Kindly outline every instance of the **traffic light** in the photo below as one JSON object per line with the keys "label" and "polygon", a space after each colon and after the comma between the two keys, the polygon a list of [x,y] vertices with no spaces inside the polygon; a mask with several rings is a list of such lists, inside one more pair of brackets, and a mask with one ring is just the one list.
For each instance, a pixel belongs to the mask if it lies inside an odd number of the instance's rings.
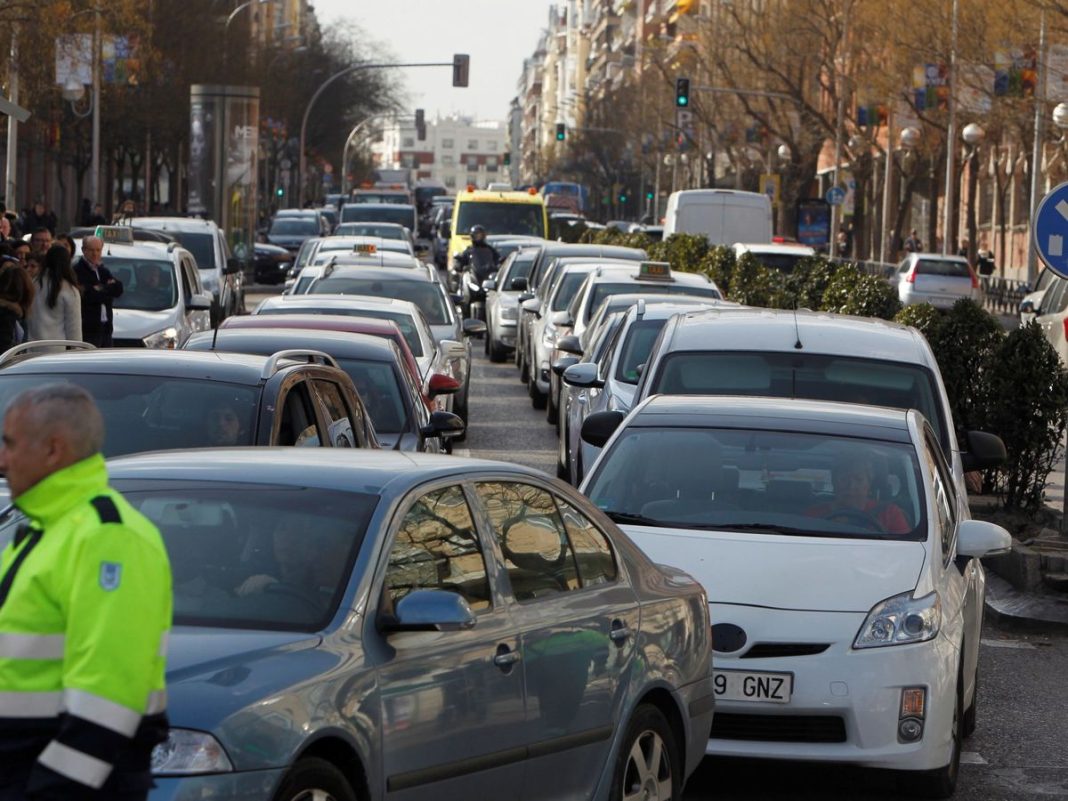
{"label": "traffic light", "polygon": [[654,192],[652,191],[647,191],[645,195],[647,201],[652,201],[654,198]]}
{"label": "traffic light", "polygon": [[453,62],[453,87],[467,87],[469,83],[469,78],[470,56],[466,54],[455,54]]}
{"label": "traffic light", "polygon": [[275,193],[277,197],[282,197],[284,194],[284,188],[280,186],[276,188]]}
{"label": "traffic light", "polygon": [[690,84],[690,79],[686,78],[676,78],[676,106],[679,108],[689,108]]}
{"label": "traffic light", "polygon": [[415,123],[417,135],[417,139],[420,141],[426,141],[426,134],[425,115],[423,109],[416,109],[415,114]]}
{"label": "traffic light", "polygon": [[627,200],[627,195],[624,193],[620,193],[619,198],[620,205],[621,204],[625,204]]}
{"label": "traffic light", "polygon": [[566,137],[566,127],[564,123],[556,123],[556,141],[565,141]]}
{"label": "traffic light", "polygon": [[502,160],[503,166],[510,166],[511,162],[511,152],[504,152]]}

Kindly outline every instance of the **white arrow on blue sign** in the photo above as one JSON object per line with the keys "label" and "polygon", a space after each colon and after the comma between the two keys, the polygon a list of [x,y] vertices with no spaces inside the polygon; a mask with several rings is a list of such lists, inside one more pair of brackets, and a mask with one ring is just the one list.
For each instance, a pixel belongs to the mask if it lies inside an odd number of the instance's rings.
{"label": "white arrow on blue sign", "polygon": [[1064,278],[1068,278],[1068,249],[1065,244],[1068,239],[1068,181],[1052,189],[1040,202],[1036,208],[1032,221],[1032,236],[1036,251],[1043,262],[1056,274]]}
{"label": "white arrow on blue sign", "polygon": [[826,194],[825,197],[826,202],[831,205],[841,205],[844,201],[846,197],[846,190],[838,186],[834,186],[829,189]]}

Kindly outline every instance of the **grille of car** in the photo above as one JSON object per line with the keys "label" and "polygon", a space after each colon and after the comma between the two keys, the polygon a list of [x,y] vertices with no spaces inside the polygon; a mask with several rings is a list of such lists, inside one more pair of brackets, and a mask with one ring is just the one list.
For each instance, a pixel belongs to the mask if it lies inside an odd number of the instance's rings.
{"label": "grille of car", "polygon": [[145,345],[142,339],[113,339],[113,347],[120,348],[144,348]]}
{"label": "grille of car", "polygon": [[819,654],[829,649],[829,643],[758,643],[738,658],[747,659],[801,656]]}
{"label": "grille of car", "polygon": [[788,716],[722,713],[717,712],[714,716],[710,737],[714,739],[777,742],[812,743],[838,743],[847,741],[844,720],[838,716]]}

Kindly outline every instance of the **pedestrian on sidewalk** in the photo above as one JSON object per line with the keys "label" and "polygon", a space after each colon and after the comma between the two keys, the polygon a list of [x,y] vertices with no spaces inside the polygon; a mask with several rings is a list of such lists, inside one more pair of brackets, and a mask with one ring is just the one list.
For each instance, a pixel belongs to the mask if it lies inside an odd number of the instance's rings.
{"label": "pedestrian on sidewalk", "polygon": [[61,340],[82,341],[81,297],[77,287],[78,281],[73,269],[69,252],[64,244],[58,243],[51,247],[46,255],[43,269],[37,280],[37,289],[29,322],[28,332],[30,340]]}
{"label": "pedestrian on sidewalk", "polygon": [[24,265],[5,264],[0,270],[0,354],[26,340],[26,321],[32,309],[35,288]]}
{"label": "pedestrian on sidewalk", "polygon": [[9,801],[144,801],[152,785],[150,757],[155,746],[166,739],[165,645],[172,618],[172,586],[168,558],[158,529],[110,486],[101,450],[105,431],[99,410],[86,390],[70,384],[52,384],[25,391],[12,401],[4,416],[0,463],[15,505],[28,519],[0,555],[0,736],[0,800]]}
{"label": "pedestrian on sidewalk", "polygon": [[910,236],[905,240],[904,247],[905,250],[910,253],[917,252],[922,252],[923,248],[922,242],[919,238],[916,229],[912,229],[910,232]]}
{"label": "pedestrian on sidewalk", "polygon": [[112,347],[113,319],[113,301],[123,294],[123,286],[102,263],[103,242],[99,237],[92,236],[84,238],[82,248],[83,254],[74,267],[81,294],[81,319],[84,341],[99,348]]}

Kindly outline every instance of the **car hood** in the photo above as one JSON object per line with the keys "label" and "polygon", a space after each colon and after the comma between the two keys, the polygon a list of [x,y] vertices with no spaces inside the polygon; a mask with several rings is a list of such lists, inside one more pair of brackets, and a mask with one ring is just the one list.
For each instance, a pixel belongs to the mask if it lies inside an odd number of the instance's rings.
{"label": "car hood", "polygon": [[125,339],[142,338],[174,325],[176,311],[172,308],[160,311],[145,311],[129,309],[114,309],[114,337]]}
{"label": "car hood", "polygon": [[805,611],[867,613],[879,601],[915,588],[926,557],[925,544],[918,542],[821,538],[636,526],[621,526],[632,539],[656,563],[682,566],[705,587],[710,603],[736,604]]}

